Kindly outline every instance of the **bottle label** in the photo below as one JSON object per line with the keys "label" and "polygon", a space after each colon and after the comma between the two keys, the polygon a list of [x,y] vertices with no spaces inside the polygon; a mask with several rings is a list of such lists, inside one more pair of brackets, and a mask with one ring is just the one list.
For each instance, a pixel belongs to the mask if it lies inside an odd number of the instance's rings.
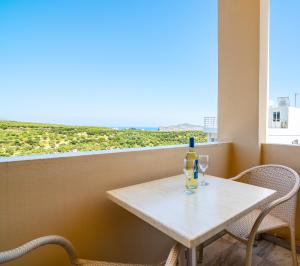
{"label": "bottle label", "polygon": [[193,170],[194,174],[194,179],[198,179],[198,160],[195,160],[194,162],[194,166]]}

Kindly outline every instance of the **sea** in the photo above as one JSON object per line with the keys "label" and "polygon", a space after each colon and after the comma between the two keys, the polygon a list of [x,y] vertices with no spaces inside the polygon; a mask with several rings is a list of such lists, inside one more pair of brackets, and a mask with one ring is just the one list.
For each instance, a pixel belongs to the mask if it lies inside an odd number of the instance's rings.
{"label": "sea", "polygon": [[134,129],[144,131],[159,131],[159,128],[157,127],[136,127],[132,126],[134,127],[112,127],[110,128],[119,130],[130,129]]}

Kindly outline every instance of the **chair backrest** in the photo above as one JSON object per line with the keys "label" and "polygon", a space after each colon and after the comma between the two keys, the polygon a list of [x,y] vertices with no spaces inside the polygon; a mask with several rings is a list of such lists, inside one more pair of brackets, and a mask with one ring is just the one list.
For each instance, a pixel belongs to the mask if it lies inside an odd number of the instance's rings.
{"label": "chair backrest", "polygon": [[275,190],[278,191],[259,208],[262,209],[269,203],[280,198],[287,197],[288,199],[287,201],[275,207],[270,213],[288,223],[293,227],[295,226],[296,203],[297,201],[297,192],[299,188],[300,183],[300,179],[297,173],[293,170],[291,168],[279,165],[261,165],[247,170],[238,175],[235,179],[239,179],[243,182],[258,186]]}

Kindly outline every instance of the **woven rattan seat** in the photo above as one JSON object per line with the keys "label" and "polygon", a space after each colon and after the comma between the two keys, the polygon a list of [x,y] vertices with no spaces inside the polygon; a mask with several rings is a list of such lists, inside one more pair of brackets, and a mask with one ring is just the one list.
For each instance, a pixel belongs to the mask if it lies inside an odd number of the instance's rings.
{"label": "woven rattan seat", "polygon": [[176,266],[179,254],[181,249],[181,244],[177,243],[173,246],[166,260],[162,262],[155,264],[134,264],[120,263],[101,261],[95,261],[91,260],[79,259],[78,258],[71,242],[61,236],[53,235],[38,238],[24,244],[14,249],[6,251],[0,252],[0,264],[15,260],[36,249],[39,247],[50,244],[60,245],[67,252],[70,261],[70,265],[75,266]]}
{"label": "woven rattan seat", "polygon": [[[227,232],[234,236],[246,241],[248,240],[250,234],[254,224],[258,217],[261,213],[261,210],[257,209],[255,209],[245,216],[236,222],[232,224],[227,228]],[[265,216],[258,228],[257,233],[262,233],[275,229],[282,227],[286,227],[289,225],[288,224],[279,218],[276,217],[269,214]]]}

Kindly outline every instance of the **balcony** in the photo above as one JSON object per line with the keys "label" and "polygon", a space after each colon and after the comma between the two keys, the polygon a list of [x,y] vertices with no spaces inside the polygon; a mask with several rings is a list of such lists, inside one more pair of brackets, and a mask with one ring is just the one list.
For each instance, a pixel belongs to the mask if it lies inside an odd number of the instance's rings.
{"label": "balcony", "polygon": [[[0,163],[0,250],[5,250],[42,235],[57,234],[68,238],[74,245],[80,257],[110,261],[116,261],[136,263],[153,263],[164,259],[173,242],[170,238],[108,200],[105,191],[182,173],[182,159],[187,151],[185,146],[134,149],[119,151],[78,153],[61,155],[38,156],[2,159]],[[199,144],[196,151],[210,155],[209,174],[228,178],[249,167],[262,164],[280,164],[288,166],[300,173],[300,148],[296,145],[265,144],[267,133],[267,117],[268,1],[260,0],[219,1],[219,73],[218,132],[220,141],[212,144]],[[291,265],[290,251],[280,246],[288,245],[288,235],[287,231],[275,231],[254,250],[254,265]],[[225,236],[205,248],[204,255],[205,265],[242,265],[245,253],[245,249],[231,239]],[[67,258],[58,247],[44,247],[8,265],[68,265]],[[300,245],[300,210],[297,210],[296,242]]]}

